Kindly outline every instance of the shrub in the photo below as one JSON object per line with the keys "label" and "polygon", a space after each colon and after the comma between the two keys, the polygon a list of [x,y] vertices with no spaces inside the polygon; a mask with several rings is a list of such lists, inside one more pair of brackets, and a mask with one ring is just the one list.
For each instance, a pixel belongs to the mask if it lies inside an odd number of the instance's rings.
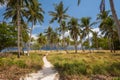
{"label": "shrub", "polygon": [[120,62],[116,62],[112,63],[109,67],[108,65],[107,71],[113,76],[120,76]]}
{"label": "shrub", "polygon": [[27,66],[25,62],[26,61],[20,60],[19,60],[15,62],[15,65],[19,67],[20,68],[26,68]]}
{"label": "shrub", "polygon": [[92,73],[96,75],[97,74],[104,74],[102,75],[106,74],[106,72],[104,64],[102,65],[94,65],[92,71],[94,72]]}

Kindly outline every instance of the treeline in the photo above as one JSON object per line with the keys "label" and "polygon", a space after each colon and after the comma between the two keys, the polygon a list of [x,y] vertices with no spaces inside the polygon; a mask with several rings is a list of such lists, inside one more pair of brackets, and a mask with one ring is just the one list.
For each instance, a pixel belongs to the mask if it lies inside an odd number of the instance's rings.
{"label": "treeline", "polygon": [[[74,45],[75,49],[75,53],[77,53],[77,46],[80,45],[81,45],[81,49],[84,51],[84,49],[89,49],[91,53],[91,49],[95,49],[99,50],[100,49],[111,50],[112,53],[114,51],[120,49],[120,44],[117,31],[117,28],[113,19],[112,15],[110,15],[110,11],[103,11],[98,14],[96,18],[97,20],[95,22],[91,22],[91,18],[89,17],[84,17],[80,19],[69,16],[66,12],[67,12],[68,8],[64,8],[63,2],[58,3],[60,4],[56,4],[55,9],[55,11],[50,11],[49,13],[52,17],[50,23],[54,23],[52,22],[57,21],[59,23],[60,27],[54,30],[49,26],[45,31],[45,33],[40,33],[40,35],[38,37],[38,43],[44,43],[44,41],[47,41],[46,44],[51,46],[54,45],[57,47],[61,47],[62,46],[66,51],[66,47],[71,46],[69,45]],[[93,31],[94,25],[95,25],[97,24],[100,31],[99,32]],[[67,33],[68,31],[70,36],[65,36],[66,31]],[[93,36],[90,36],[90,34],[91,32]],[[42,40],[42,38],[45,39],[47,40]]]}

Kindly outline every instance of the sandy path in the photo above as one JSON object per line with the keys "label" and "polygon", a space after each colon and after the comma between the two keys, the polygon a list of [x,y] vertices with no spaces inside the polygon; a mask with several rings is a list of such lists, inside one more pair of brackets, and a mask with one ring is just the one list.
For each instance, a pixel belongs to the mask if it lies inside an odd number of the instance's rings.
{"label": "sandy path", "polygon": [[46,58],[46,56],[44,56],[43,59],[44,64],[43,69],[37,72],[38,73],[33,73],[28,75],[23,79],[21,78],[20,80],[59,80],[59,76],[56,70],[53,69],[53,65],[49,62],[48,61]]}

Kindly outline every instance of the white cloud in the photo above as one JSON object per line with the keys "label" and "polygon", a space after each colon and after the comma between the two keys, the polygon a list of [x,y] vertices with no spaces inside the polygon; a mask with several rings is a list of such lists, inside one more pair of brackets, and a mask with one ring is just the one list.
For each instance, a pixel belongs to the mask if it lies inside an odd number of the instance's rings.
{"label": "white cloud", "polygon": [[[38,39],[37,34],[32,34],[32,36],[31,37],[35,39],[35,40]],[[30,34],[28,35],[30,36]]]}
{"label": "white cloud", "polygon": [[[100,35],[100,31],[99,28],[93,28],[92,31],[97,32],[98,32],[98,35]],[[91,32],[89,35],[91,38],[93,36]]]}
{"label": "white cloud", "polygon": [[38,39],[37,34],[32,34],[32,36],[35,40]]}

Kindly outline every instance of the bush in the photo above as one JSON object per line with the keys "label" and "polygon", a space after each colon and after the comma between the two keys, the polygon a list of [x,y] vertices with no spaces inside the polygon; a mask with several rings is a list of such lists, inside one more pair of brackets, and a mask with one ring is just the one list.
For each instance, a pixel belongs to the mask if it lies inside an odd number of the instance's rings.
{"label": "bush", "polygon": [[27,68],[27,63],[26,65],[25,61],[21,60],[19,60],[15,62],[15,65],[19,67],[20,68]]}
{"label": "bush", "polygon": [[87,74],[86,69],[86,65],[82,63],[63,63],[62,65],[57,63],[56,62],[55,67],[61,72],[59,73],[70,75],[76,74],[77,75],[82,75],[80,74],[86,75]]}
{"label": "bush", "polygon": [[108,72],[106,72],[104,64],[102,65],[94,65],[92,70],[93,72],[93,74],[97,75],[95,74],[100,74],[104,75]]}
{"label": "bush", "polygon": [[120,62],[116,62],[112,63],[110,66],[109,65],[107,69],[108,73],[109,73],[113,76],[120,76]]}

